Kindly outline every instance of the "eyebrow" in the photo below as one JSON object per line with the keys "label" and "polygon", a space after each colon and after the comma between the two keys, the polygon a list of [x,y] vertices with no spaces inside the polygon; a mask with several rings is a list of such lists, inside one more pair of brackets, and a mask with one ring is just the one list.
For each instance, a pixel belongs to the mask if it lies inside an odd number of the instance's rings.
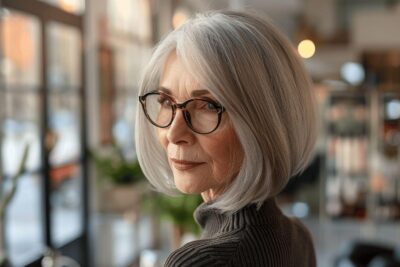
{"label": "eyebrow", "polygon": [[[193,97],[197,97],[205,95],[210,95],[210,92],[208,90],[204,89],[197,89],[199,90],[194,90],[191,92],[191,96]],[[157,89],[167,94],[172,96],[173,95],[170,89],[169,89],[165,87],[161,86]]]}

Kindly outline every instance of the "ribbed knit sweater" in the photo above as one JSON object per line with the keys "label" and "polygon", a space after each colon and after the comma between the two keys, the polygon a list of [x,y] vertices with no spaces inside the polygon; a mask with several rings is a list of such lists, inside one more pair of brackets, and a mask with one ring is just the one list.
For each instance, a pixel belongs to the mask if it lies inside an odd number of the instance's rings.
{"label": "ribbed knit sweater", "polygon": [[194,217],[203,230],[201,239],[188,243],[170,254],[165,263],[165,267],[209,267],[213,266],[246,267],[316,267],[316,261],[314,249],[310,234],[299,220],[285,216],[278,207],[274,199],[269,199],[257,211],[256,204],[249,205],[231,215],[224,214],[215,209],[209,209],[206,203],[201,204],[194,213]]}

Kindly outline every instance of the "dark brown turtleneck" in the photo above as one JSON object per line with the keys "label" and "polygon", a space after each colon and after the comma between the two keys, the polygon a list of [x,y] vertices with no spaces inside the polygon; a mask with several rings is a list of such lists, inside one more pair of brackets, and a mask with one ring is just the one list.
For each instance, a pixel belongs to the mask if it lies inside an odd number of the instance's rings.
{"label": "dark brown turtleneck", "polygon": [[312,239],[307,229],[297,219],[285,217],[276,204],[275,199],[268,199],[258,211],[255,204],[247,206],[232,215],[224,214],[215,209],[210,209],[206,203],[201,204],[194,213],[194,217],[203,230],[201,239],[186,244],[171,254],[165,263],[165,267],[209,267],[213,266],[250,267],[316,267],[316,262]]}

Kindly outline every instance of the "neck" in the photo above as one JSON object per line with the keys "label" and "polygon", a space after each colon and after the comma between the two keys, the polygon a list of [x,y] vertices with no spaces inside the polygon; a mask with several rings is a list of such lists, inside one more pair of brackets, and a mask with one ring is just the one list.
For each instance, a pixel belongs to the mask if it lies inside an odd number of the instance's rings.
{"label": "neck", "polygon": [[210,189],[211,190],[206,191],[201,193],[202,198],[205,203],[209,203],[213,201],[218,195],[216,192]]}
{"label": "neck", "polygon": [[272,198],[265,201],[258,210],[255,204],[250,204],[243,208],[232,214],[226,213],[222,213],[220,210],[208,208],[209,204],[205,203],[201,204],[196,210],[194,215],[196,220],[203,230],[203,238],[211,237],[223,233],[243,228],[247,226],[264,225],[270,225],[276,222],[278,216],[282,215],[282,213],[276,204],[275,199]]}

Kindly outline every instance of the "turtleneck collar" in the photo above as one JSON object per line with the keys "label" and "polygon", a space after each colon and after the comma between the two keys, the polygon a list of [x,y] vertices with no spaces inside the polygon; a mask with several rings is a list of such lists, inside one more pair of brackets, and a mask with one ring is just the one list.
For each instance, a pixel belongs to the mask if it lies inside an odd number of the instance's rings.
{"label": "turtleneck collar", "polygon": [[250,225],[268,225],[276,221],[276,218],[283,214],[276,203],[275,198],[270,198],[265,201],[261,207],[257,210],[256,204],[251,204],[246,206],[233,214],[223,213],[219,210],[209,208],[210,204],[204,203],[197,207],[194,213],[194,218],[201,227],[203,229],[202,238],[210,238],[216,235],[240,229]]}

